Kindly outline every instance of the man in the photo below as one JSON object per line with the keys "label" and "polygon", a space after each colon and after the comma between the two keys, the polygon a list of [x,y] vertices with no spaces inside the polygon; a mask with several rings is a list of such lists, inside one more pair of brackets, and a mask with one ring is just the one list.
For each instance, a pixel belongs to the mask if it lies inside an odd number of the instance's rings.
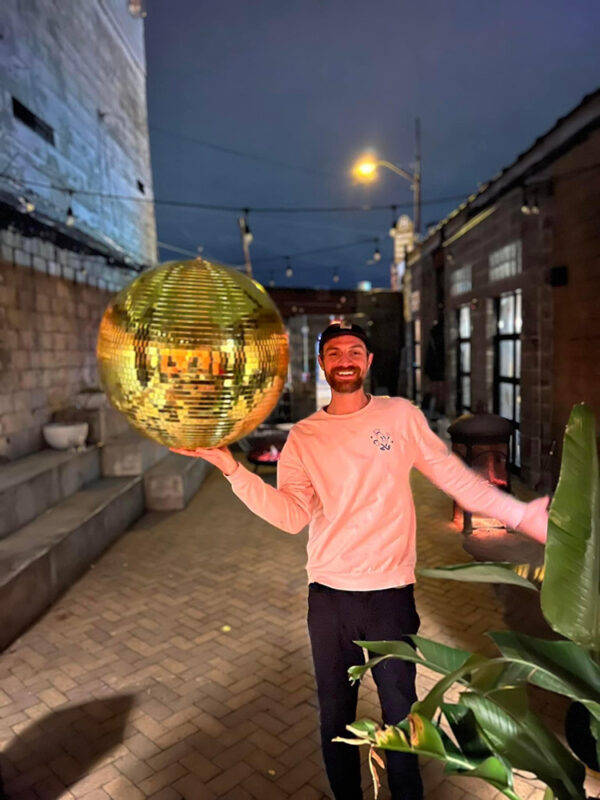
{"label": "man", "polygon": [[[362,388],[373,358],[365,331],[357,325],[343,321],[330,324],[320,337],[319,360],[332,391],[330,405],[293,426],[279,460],[277,490],[236,462],[227,448],[176,451],[205,458],[223,471],[235,493],[252,511],[288,533],[298,533],[309,523],[308,553],[309,601],[308,622],[319,700],[323,757],[335,800],[362,800],[358,747],[332,742],[333,737],[346,735],[345,726],[355,719],[358,687],[349,685],[347,668],[364,661],[362,651],[353,640],[397,640],[416,633],[420,624],[413,597],[415,558],[415,511],[409,483],[410,470],[414,466],[466,508],[495,517],[541,542],[545,541],[547,524],[547,497],[525,504],[498,490],[467,468],[430,430],[422,413],[404,398],[370,397]],[[394,724],[405,718],[416,698],[414,665],[400,660],[387,660],[373,669],[385,723]],[[421,800],[424,792],[415,755],[388,752],[388,779],[393,800]]]}

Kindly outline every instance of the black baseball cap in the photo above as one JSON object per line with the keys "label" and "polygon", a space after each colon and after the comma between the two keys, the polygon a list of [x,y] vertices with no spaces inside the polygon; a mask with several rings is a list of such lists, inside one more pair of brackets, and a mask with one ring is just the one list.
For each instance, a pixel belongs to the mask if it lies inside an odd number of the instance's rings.
{"label": "black baseball cap", "polygon": [[367,348],[367,352],[371,352],[371,346],[367,334],[359,325],[345,320],[332,322],[321,334],[319,340],[319,353],[321,356],[325,344],[329,341],[335,338],[348,335],[353,336],[361,340]]}

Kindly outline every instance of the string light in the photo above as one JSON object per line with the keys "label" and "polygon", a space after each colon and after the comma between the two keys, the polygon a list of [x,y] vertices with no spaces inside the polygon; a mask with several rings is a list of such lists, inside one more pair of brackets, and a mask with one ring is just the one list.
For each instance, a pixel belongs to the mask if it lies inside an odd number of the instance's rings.
{"label": "string light", "polygon": [[19,196],[18,200],[19,204],[19,210],[23,213],[32,214],[35,210],[35,205],[29,197],[23,196]]}
{"label": "string light", "polygon": [[[70,199],[69,205],[66,214],[65,223],[68,227],[72,227],[75,223],[76,219],[72,209],[72,199]],[[73,191],[69,191],[69,197],[72,198]]]}
{"label": "string light", "polygon": [[392,221],[390,226],[389,235],[392,239],[395,237],[397,229],[397,208],[396,204],[391,206],[392,214]]}
{"label": "string light", "polygon": [[243,217],[240,220],[240,225],[245,244],[250,245],[254,238],[249,225],[248,220],[249,209],[244,209]]}
{"label": "string light", "polygon": [[379,246],[379,239],[375,239],[375,249],[372,258],[373,262],[378,263],[381,259],[381,254]]}
{"label": "string light", "polygon": [[293,269],[292,269],[289,256],[286,256],[286,265],[285,274],[287,278],[291,278],[293,275]]}
{"label": "string light", "polygon": [[[81,189],[66,188],[62,186],[34,181],[28,181],[28,185],[41,187],[64,192],[102,198],[165,205],[188,208],[230,212],[259,213],[339,213],[347,212],[352,213],[392,210],[394,216],[399,208],[412,208],[412,203],[375,205],[308,207],[256,207],[242,209],[238,206],[201,203],[126,195],[113,194]],[[467,191],[460,194],[428,198],[422,201],[422,205],[435,205],[464,199],[471,196]],[[600,168],[600,162],[554,175],[551,181],[556,181]],[[3,177],[24,185],[22,181],[14,176],[2,174]],[[539,185],[548,185],[548,179],[538,181]]]}
{"label": "string light", "polygon": [[524,195],[523,202],[521,208],[521,212],[526,215],[539,215],[540,211],[537,196],[537,192],[534,192],[533,197],[533,202],[529,202],[531,199],[531,195],[528,196],[527,190],[525,190]]}
{"label": "string light", "polygon": [[334,283],[338,283],[340,280],[339,271],[337,266],[333,270],[332,279]]}

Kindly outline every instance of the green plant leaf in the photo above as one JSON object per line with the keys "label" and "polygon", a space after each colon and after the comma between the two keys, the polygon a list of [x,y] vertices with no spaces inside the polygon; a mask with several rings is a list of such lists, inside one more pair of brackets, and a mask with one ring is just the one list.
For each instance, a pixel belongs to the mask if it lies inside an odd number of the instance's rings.
{"label": "green plant leaf", "polygon": [[404,641],[355,641],[358,645],[365,648],[371,653],[379,653],[378,657],[369,659],[366,663],[350,667],[348,671],[351,682],[359,681],[366,672],[387,658],[400,658],[442,673],[446,674],[460,667],[472,654],[466,651],[451,647],[417,636],[410,636],[412,640],[424,655],[419,656],[413,647]]}
{"label": "green plant leaf", "polygon": [[457,669],[441,678],[432,688],[423,699],[414,703],[411,709],[431,720],[443,701],[445,693],[455,683],[460,682],[490,660],[485,657],[477,654],[473,654]]}
{"label": "green plant leaf", "polygon": [[408,752],[442,761],[445,765],[445,774],[482,779],[499,790],[511,800],[520,800],[513,789],[513,780],[511,767],[501,758],[486,753],[482,758],[469,757],[456,746],[443,730],[430,720],[416,713],[412,713],[398,725],[379,728],[371,720],[361,720],[358,729],[355,722],[347,727],[350,732],[357,733],[360,738],[350,739],[339,737],[333,740],[359,746],[365,745],[398,752]]}
{"label": "green plant leaf", "polygon": [[600,720],[600,668],[585,649],[569,641],[549,641],[510,631],[489,633],[503,655],[522,667],[521,677],[528,682],[543,688],[582,702],[596,719]]}
{"label": "green plant leaf", "polygon": [[553,629],[574,642],[600,654],[600,483],[594,417],[588,406],[581,404],[573,408],[565,432],[560,477],[549,515],[548,539],[545,551],[545,574],[541,595],[541,604],[544,615]]}
{"label": "green plant leaf", "polygon": [[468,651],[442,644],[418,635],[412,635],[410,638],[422,655],[426,666],[435,671],[446,674],[457,669],[465,663],[472,653]]}
{"label": "green plant leaf", "polygon": [[491,784],[498,788],[505,787],[512,788],[512,773],[508,770],[506,765],[503,761],[496,757],[490,756],[479,765],[467,773],[468,777],[481,778]]}
{"label": "green plant leaf", "polygon": [[360,738],[368,738],[374,734],[376,730],[378,730],[380,726],[375,722],[367,718],[358,720],[345,727]]}
{"label": "green plant leaf", "polygon": [[459,703],[454,704],[444,703],[440,707],[447,720],[461,750],[464,754],[474,760],[484,760],[494,754],[480,732],[473,711]]}
{"label": "green plant leaf", "polygon": [[465,582],[511,584],[537,591],[538,587],[522,575],[523,571],[528,574],[530,570],[529,565],[517,565],[507,562],[476,562],[433,568],[418,569],[418,574],[425,577],[440,578]]}
{"label": "green plant leaf", "polygon": [[585,800],[583,785],[585,771],[583,766],[546,727],[528,707],[527,698],[524,688],[498,690],[488,697],[465,691],[461,696],[461,703],[471,709],[492,750],[510,763],[513,768],[531,771],[553,790],[559,800]]}

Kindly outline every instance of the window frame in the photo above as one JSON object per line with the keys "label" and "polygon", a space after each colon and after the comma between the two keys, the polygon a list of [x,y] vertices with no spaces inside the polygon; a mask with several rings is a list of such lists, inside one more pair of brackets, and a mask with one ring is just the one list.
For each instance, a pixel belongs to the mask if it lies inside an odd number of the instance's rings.
{"label": "window frame", "polygon": [[[411,322],[411,363],[412,385],[412,398],[417,405],[420,405],[422,398],[422,365],[421,361],[422,351],[422,336],[421,321],[419,317],[414,317]],[[418,349],[419,357],[417,359],[417,347]],[[417,329],[420,335],[417,338]]]}
{"label": "window frame", "polygon": [[[456,350],[456,413],[459,415],[468,412],[470,413],[472,409],[472,324],[470,304],[463,304],[456,309],[456,323],[457,327]],[[465,308],[468,312],[469,324],[469,337],[461,337],[461,326],[460,321],[461,313]],[[463,370],[462,353],[462,344],[468,344],[470,352],[469,367],[469,371]],[[469,378],[469,385],[470,401],[468,405],[463,402],[463,378]]]}
{"label": "window frame", "polygon": [[[512,417],[505,417],[513,423],[513,434],[510,441],[509,464],[511,471],[519,473],[522,465],[520,447],[521,433],[520,412],[517,420],[517,407],[521,399],[522,347],[522,289],[515,289],[494,298],[495,323],[494,350],[494,413],[500,415],[500,392],[502,383],[513,386]],[[514,297],[512,323],[512,333],[503,333],[500,327],[500,310],[502,298]],[[503,375],[500,372],[500,354],[502,342],[513,342],[512,352],[513,376]],[[519,358],[517,358],[517,341],[519,345]]]}

